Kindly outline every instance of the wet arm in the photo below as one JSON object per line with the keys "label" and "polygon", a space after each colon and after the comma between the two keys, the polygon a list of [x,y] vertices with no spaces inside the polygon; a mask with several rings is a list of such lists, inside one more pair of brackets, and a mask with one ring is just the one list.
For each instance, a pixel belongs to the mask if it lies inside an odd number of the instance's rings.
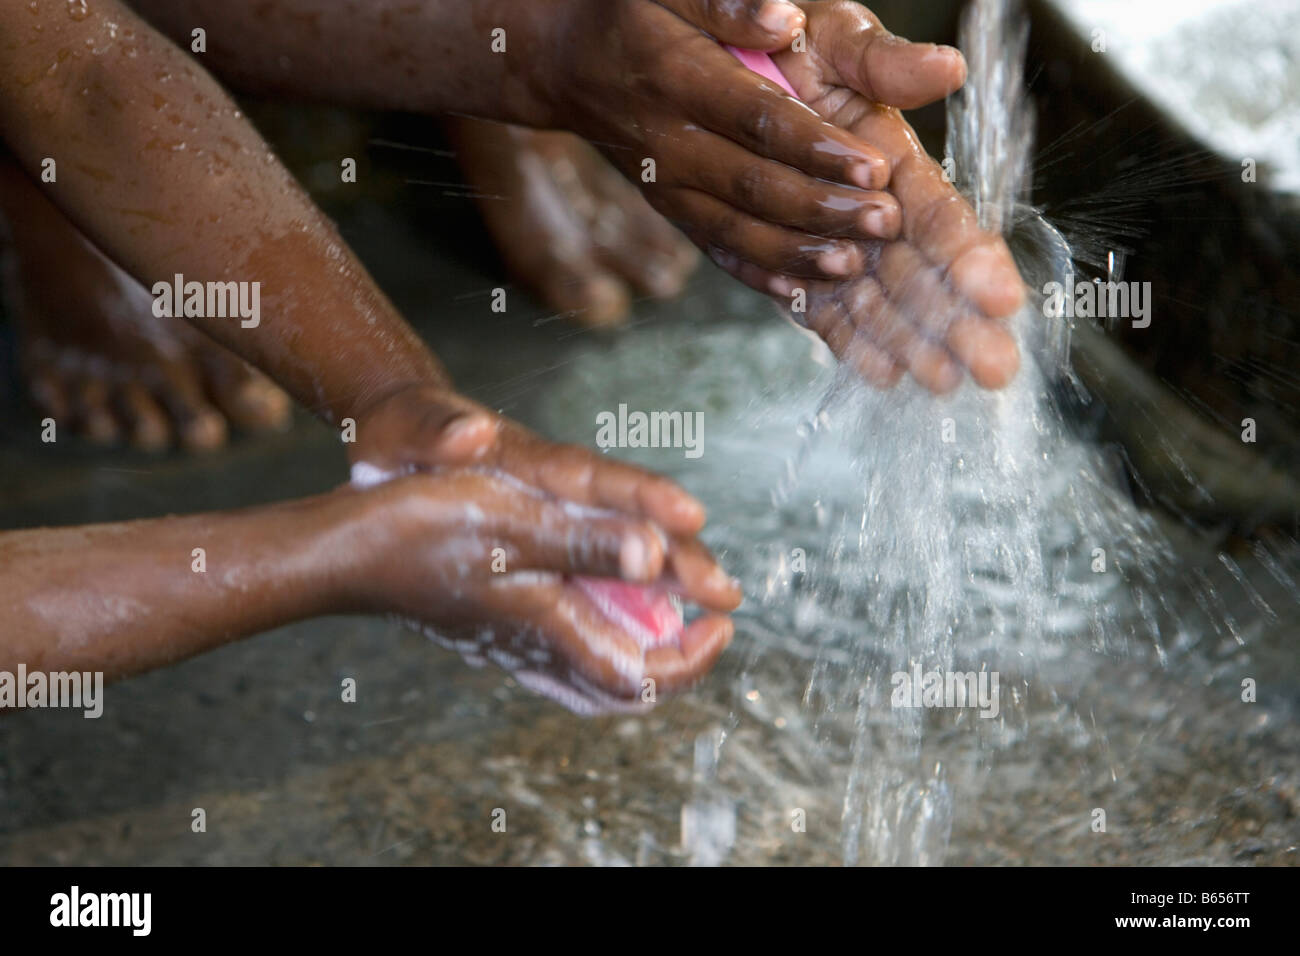
{"label": "wet arm", "polygon": [[[189,48],[194,28],[206,30],[208,47],[201,59],[227,82],[246,91],[302,97],[365,108],[438,113],[454,112],[548,128],[561,122],[551,114],[554,49],[565,18],[576,5],[570,0],[273,0],[131,0],[131,5],[177,43]],[[502,29],[508,56],[493,51],[493,30]]]}
{"label": "wet arm", "polygon": [[72,18],[65,3],[0,0],[0,134],[30,174],[38,175],[46,158],[56,161],[57,181],[42,184],[53,201],[101,248],[148,287],[181,273],[187,280],[260,283],[261,323],[246,329],[237,318],[190,319],[211,336],[271,375],[302,403],[330,421],[356,415],[382,395],[412,383],[447,385],[446,376],[435,358],[402,319],[337,234],[210,75],[202,67],[115,0],[96,0],[81,19]]}
{"label": "wet arm", "polygon": [[242,511],[69,528],[0,532],[0,671],[14,672],[21,662],[30,670],[61,671],[81,670],[102,671],[111,679],[170,664],[247,635],[311,616],[352,609],[350,594],[359,576],[359,564],[380,527],[367,496],[343,493]]}

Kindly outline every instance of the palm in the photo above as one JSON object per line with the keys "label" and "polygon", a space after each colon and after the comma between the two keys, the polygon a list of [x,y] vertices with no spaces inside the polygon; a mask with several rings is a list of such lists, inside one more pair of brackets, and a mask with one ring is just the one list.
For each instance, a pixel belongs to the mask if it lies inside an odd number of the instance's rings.
{"label": "palm", "polygon": [[[843,282],[797,282],[809,292],[806,321],[844,359],[855,362],[870,381],[889,386],[907,370],[929,388],[941,392],[957,387],[965,369],[985,388],[1006,385],[1018,367],[1018,349],[1004,321],[1023,304],[1024,288],[1002,238],[979,229],[974,212],[924,150],[899,110],[872,100],[864,91],[903,105],[918,105],[944,84],[921,69],[935,53],[891,38],[876,38],[875,51],[845,21],[844,7],[810,5],[806,51],[783,50],[774,59],[805,102],[821,116],[875,146],[889,158],[893,172],[890,188],[899,201],[904,222],[898,241],[872,243],[865,276]],[[867,35],[876,29],[865,13],[857,18],[857,32]],[[767,290],[781,292],[793,287],[768,279]]]}

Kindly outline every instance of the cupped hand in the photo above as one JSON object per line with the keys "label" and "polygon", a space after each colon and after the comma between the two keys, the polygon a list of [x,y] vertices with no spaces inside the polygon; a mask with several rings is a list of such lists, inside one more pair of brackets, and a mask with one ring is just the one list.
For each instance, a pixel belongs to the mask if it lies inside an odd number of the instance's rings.
{"label": "cupped hand", "polygon": [[584,714],[644,708],[662,695],[689,686],[705,674],[731,639],[734,627],[724,613],[737,603],[731,598],[710,598],[704,614],[685,626],[669,595],[679,593],[659,529],[650,521],[607,510],[578,507],[488,468],[448,468],[397,478],[360,493],[371,499],[365,520],[369,543],[354,582],[354,608],[393,614],[410,621],[473,663],[496,662],[526,686]]}
{"label": "cupped hand", "polygon": [[897,197],[903,216],[898,241],[859,244],[866,265],[861,276],[845,282],[810,282],[796,270],[780,269],[726,248],[713,252],[716,261],[743,282],[777,297],[790,307],[805,307],[795,318],[818,333],[842,360],[853,363],[870,383],[888,388],[907,372],[936,393],[954,390],[967,373],[982,387],[997,388],[1008,384],[1019,368],[1019,352],[1006,322],[1024,303],[1024,285],[1002,237],[981,229],[973,210],[922,147],[914,131],[888,102],[906,106],[897,88],[912,76],[947,72],[953,90],[964,80],[964,65],[954,50],[911,44],[890,35],[867,9],[852,2],[811,2],[800,4],[807,17],[807,51],[782,50],[773,58],[805,102],[827,120],[870,142],[888,157],[891,168],[890,191]]}
{"label": "cupped hand", "polygon": [[[803,13],[787,4],[789,20],[777,31],[754,28],[743,14],[751,5],[706,3],[701,0],[586,0],[575,5],[563,33],[564,68],[555,85],[556,113],[571,129],[595,143],[644,192],[649,202],[701,245],[727,248],[748,261],[812,278],[841,278],[862,272],[863,252],[853,240],[896,237],[901,224],[898,203],[887,191],[888,164],[881,152],[858,136],[831,123],[771,82],[745,69],[717,40],[772,49],[788,43],[803,23]],[[924,83],[895,90],[908,102],[927,91]]]}

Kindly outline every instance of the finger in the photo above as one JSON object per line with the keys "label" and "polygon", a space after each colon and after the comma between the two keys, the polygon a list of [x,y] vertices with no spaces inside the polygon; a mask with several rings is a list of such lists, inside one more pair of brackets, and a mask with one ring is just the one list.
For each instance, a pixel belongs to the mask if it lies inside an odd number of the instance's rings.
{"label": "finger", "polygon": [[[791,166],[817,178],[867,189],[882,189],[888,184],[889,166],[881,152],[864,140],[822,119],[817,113],[764,78],[747,69],[713,41],[701,35],[699,44],[682,44],[682,58],[695,66],[673,78],[671,94],[694,122],[760,156]],[[700,82],[706,73],[710,82]]]}
{"label": "finger", "polygon": [[546,571],[593,577],[609,577],[637,583],[649,583],[659,578],[664,566],[664,541],[651,524],[615,516],[595,515],[575,515],[561,503],[520,495],[511,488],[497,504],[492,519],[495,535],[502,535],[507,543],[508,567],[531,571]]}
{"label": "finger", "polygon": [[740,258],[766,269],[814,279],[842,279],[862,273],[867,262],[858,244],[845,240],[825,239],[760,220],[703,192],[691,189],[674,189],[663,210],[672,218],[684,223],[694,235],[708,236],[709,244],[723,248]]}
{"label": "finger", "polygon": [[[579,504],[601,507],[647,518],[673,534],[696,534],[706,521],[703,506],[672,481],[624,463],[602,457],[581,446],[552,443],[458,395],[427,389],[415,389],[394,399],[400,406],[365,432],[360,458],[384,469],[413,464],[425,466],[473,464],[494,467],[552,495]],[[403,415],[401,403],[409,402],[409,412]],[[411,419],[419,423],[411,436]]]}
{"label": "finger", "polygon": [[652,237],[639,235],[635,232],[600,242],[598,250],[601,263],[633,287],[640,294],[663,300],[673,299],[683,291],[699,260],[696,248],[656,212],[655,217],[670,234],[657,244]]}
{"label": "finger", "polygon": [[902,109],[915,109],[943,99],[961,87],[966,79],[966,64],[960,52],[954,48],[927,43],[913,43],[888,31],[874,14],[858,3],[837,3],[820,11],[812,17],[808,28],[809,38],[836,75],[827,80],[853,89],[875,102]]}
{"label": "finger", "polygon": [[903,318],[876,279],[866,278],[850,284],[842,292],[839,301],[849,322],[867,340],[884,351],[896,362],[903,367],[923,386],[936,394],[948,394],[962,382],[963,370],[943,347],[924,336],[914,325]]}
{"label": "finger", "polygon": [[[705,248],[710,259],[721,269],[748,287],[773,297],[782,308],[790,311],[795,290],[821,285],[815,280],[809,280],[762,268],[741,259],[732,253],[719,247],[705,244]],[[804,318],[792,316],[798,325],[807,327]]]}
{"label": "finger", "polygon": [[730,253],[715,247],[708,250],[709,256],[717,265],[744,285],[770,296],[786,318],[803,329],[809,329],[808,316],[809,303],[815,295],[833,295],[835,284],[795,277],[764,269],[742,260]]}
{"label": "finger", "polygon": [[590,223],[591,237],[599,263],[622,278],[641,294],[660,299],[672,298],[680,293],[699,262],[699,255],[693,244],[646,200],[645,196],[609,166],[607,174],[588,185],[601,201]]}
{"label": "finger", "polygon": [[1019,370],[1020,362],[1019,348],[1007,329],[998,321],[975,315],[968,314],[957,319],[949,331],[948,344],[953,353],[966,365],[977,384],[986,389],[1000,389],[1009,384]]}
{"label": "finger", "polygon": [[870,337],[854,320],[851,305],[847,306],[840,300],[845,290],[837,289],[829,293],[823,292],[818,296],[808,317],[808,327],[818,333],[839,360],[855,369],[867,383],[881,390],[888,390],[896,385],[904,373],[906,362],[899,363],[886,349],[871,341]]}
{"label": "finger", "polygon": [[[816,179],[788,166],[754,156],[740,146],[705,130],[696,130],[675,138],[667,154],[675,169],[692,168],[689,180],[678,183],[698,189],[761,220],[819,236],[894,239],[900,234],[902,218],[897,200],[888,192],[857,189]],[[709,155],[709,162],[690,164],[690,157]]]}
{"label": "finger", "polygon": [[432,386],[406,389],[379,402],[382,412],[358,426],[356,443],[351,446],[355,460],[364,461],[382,470],[389,471],[410,467],[429,468],[441,465],[468,465],[481,460],[488,455],[498,438],[502,420],[484,407],[459,395]]}
{"label": "finger", "polygon": [[659,0],[660,3],[694,26],[716,37],[719,41],[739,47],[767,51],[786,47],[793,41],[795,33],[806,24],[806,15],[789,0]]}
{"label": "finger", "polygon": [[666,559],[666,570],[675,589],[683,599],[709,610],[730,611],[738,607],[743,598],[740,584],[726,573],[706,547],[696,539],[677,536],[672,541]]}
{"label": "finger", "polygon": [[873,274],[886,290],[889,300],[901,315],[914,324],[924,334],[936,341],[944,340],[953,321],[960,315],[970,310],[970,304],[957,294],[944,279],[942,271],[930,263],[915,246],[905,242],[897,242],[883,249],[879,264]]}
{"label": "finger", "polygon": [[844,361],[853,367],[867,383],[882,391],[894,388],[905,373],[904,367],[897,363],[884,351],[866,340],[864,336],[857,334],[847,350]]}
{"label": "finger", "polygon": [[693,622],[687,627],[679,641],[679,647],[662,647],[651,650],[645,656],[645,677],[655,681],[655,692],[668,694],[683,690],[697,682],[711,669],[734,635],[734,625],[730,618],[719,615],[708,615]]}
{"label": "finger", "polygon": [[956,291],[967,298],[983,313],[993,319],[1012,315],[1024,304],[1024,285],[1008,249],[1000,237],[980,228],[974,211],[944,177],[943,169],[926,154],[914,132],[894,109],[877,108],[864,111],[854,124],[854,131],[876,143],[895,164],[890,188],[899,200],[903,216],[902,237],[914,245],[927,261],[945,272]]}
{"label": "finger", "polygon": [[553,586],[543,587],[502,585],[501,593],[509,602],[509,610],[522,629],[537,632],[539,627],[544,642],[585,678],[606,692],[623,698],[639,692],[644,663],[644,652],[634,639],[613,623],[574,584],[557,581]]}
{"label": "finger", "polygon": [[929,262],[944,269],[955,290],[967,298],[987,317],[997,318],[1013,315],[1024,303],[1024,285],[1009,250],[1000,237],[980,228],[974,210],[944,178],[940,169],[929,157],[909,154],[896,167],[893,186],[903,210],[903,233]]}
{"label": "finger", "polygon": [[888,293],[891,304],[930,338],[943,341],[949,350],[971,371],[972,377],[981,387],[995,389],[1008,385],[1019,369],[1019,348],[1004,320],[988,318],[973,312],[950,288],[950,283],[941,279],[937,270],[927,264],[914,247],[904,243],[895,243],[885,248],[877,274]]}
{"label": "finger", "polygon": [[626,286],[585,250],[581,255],[571,258],[555,258],[551,260],[551,267],[536,275],[531,282],[538,294],[549,308],[569,316],[578,323],[589,328],[607,328],[621,323],[627,316],[632,304]]}
{"label": "finger", "polygon": [[516,425],[505,425],[492,452],[483,460],[556,497],[583,504],[615,510],[649,519],[671,534],[694,535],[705,523],[705,511],[702,504],[670,480],[627,464],[599,456],[579,445],[561,445],[542,440]]}

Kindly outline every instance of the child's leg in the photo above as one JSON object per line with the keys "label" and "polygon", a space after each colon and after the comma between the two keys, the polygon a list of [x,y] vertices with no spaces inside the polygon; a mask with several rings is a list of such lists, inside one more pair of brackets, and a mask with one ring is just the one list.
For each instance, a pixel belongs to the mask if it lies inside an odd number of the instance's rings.
{"label": "child's leg", "polygon": [[32,397],[43,414],[53,416],[62,426],[103,444],[125,440],[144,448],[163,448],[175,442],[195,450],[214,448],[225,441],[228,423],[245,428],[274,428],[286,425],[291,411],[288,397],[261,374],[179,320],[154,317],[150,292],[96,250],[9,159],[0,153],[0,231],[6,239],[6,289],[20,335],[20,357]]}
{"label": "child's leg", "polygon": [[644,200],[640,193],[590,146],[571,133],[538,131],[484,120],[458,118],[447,121],[465,176],[476,191],[484,219],[509,269],[552,309],[570,314],[583,325],[604,326],[624,319],[634,296],[669,298],[679,293],[698,258],[693,246]]}

